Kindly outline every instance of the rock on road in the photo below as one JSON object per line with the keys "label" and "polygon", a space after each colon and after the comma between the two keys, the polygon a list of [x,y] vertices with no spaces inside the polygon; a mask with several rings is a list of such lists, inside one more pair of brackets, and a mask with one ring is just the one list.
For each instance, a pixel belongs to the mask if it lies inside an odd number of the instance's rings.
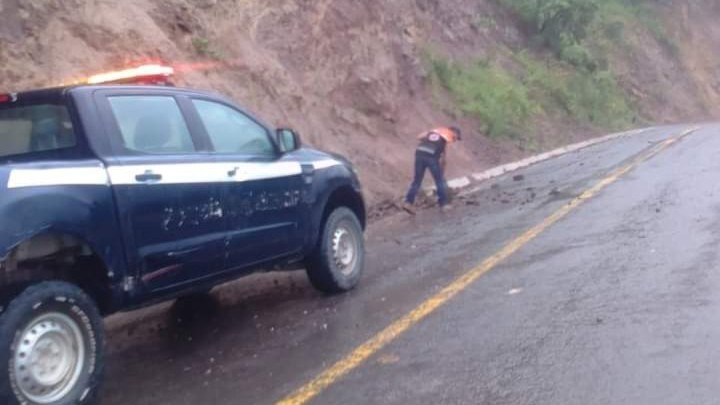
{"label": "rock on road", "polygon": [[[717,402],[720,374],[720,280],[719,263],[720,231],[720,126],[706,125],[642,163],[548,228],[467,288],[311,399],[311,404],[704,404]],[[167,304],[109,318],[106,382],[100,399],[103,405],[273,404],[295,391],[374,335],[616,170],[690,127],[657,128],[568,154],[483,184],[477,191],[457,200],[453,212],[421,211],[417,217],[399,215],[370,226],[366,274],[358,289],[346,295],[327,297],[313,291],[302,272],[258,275],[218,288],[210,298],[173,305]]]}

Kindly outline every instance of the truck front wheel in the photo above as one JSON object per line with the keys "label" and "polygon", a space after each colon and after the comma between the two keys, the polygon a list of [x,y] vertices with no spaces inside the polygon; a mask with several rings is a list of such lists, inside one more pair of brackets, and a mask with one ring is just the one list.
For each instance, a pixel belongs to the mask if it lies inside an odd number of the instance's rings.
{"label": "truck front wheel", "polygon": [[314,288],[327,293],[336,293],[348,291],[356,286],[363,271],[365,254],[364,247],[364,239],[362,227],[357,217],[351,209],[341,207],[332,211],[323,225],[317,246],[306,262],[308,276]]}
{"label": "truck front wheel", "polygon": [[43,282],[29,287],[12,300],[0,317],[0,366],[8,372],[0,374],[0,403],[15,405],[44,405],[89,404],[93,401],[100,381],[103,367],[102,355],[103,341],[102,319],[94,302],[79,288],[65,282]]}

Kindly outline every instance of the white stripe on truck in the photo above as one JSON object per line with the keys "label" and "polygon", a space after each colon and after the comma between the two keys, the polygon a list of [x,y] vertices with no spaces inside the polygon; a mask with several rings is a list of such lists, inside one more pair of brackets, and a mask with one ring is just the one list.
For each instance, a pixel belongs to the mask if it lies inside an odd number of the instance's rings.
{"label": "white stripe on truck", "polygon": [[9,176],[7,187],[8,189],[16,188],[67,185],[109,185],[107,171],[103,167],[99,167],[53,168],[31,169],[13,169]]}
{"label": "white stripe on truck", "polygon": [[[238,163],[226,162],[222,163],[195,163],[181,164],[114,166],[108,167],[111,185],[122,185],[145,184],[146,182],[136,180],[136,176],[146,173],[161,175],[161,179],[149,183],[156,184],[187,184],[210,183],[237,182],[287,177],[302,174],[300,163],[293,162],[251,163],[245,162]],[[228,174],[232,171],[236,172],[234,176]]]}
{"label": "white stripe on truck", "polygon": [[[300,175],[302,171],[300,162],[279,162],[266,163],[246,162],[184,163],[145,165],[117,165],[104,168],[100,166],[92,167],[13,169],[10,173],[7,188],[14,188],[74,185],[113,185],[225,183],[262,180]],[[317,171],[342,164],[336,160],[327,159],[310,162]],[[151,174],[162,176],[157,180],[146,181],[138,180],[136,175]]]}

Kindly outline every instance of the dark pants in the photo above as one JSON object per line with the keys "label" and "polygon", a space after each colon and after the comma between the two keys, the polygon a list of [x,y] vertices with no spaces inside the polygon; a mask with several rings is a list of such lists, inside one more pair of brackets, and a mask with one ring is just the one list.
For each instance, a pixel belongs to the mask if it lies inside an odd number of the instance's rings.
{"label": "dark pants", "polygon": [[422,184],[426,169],[428,169],[432,175],[436,184],[438,197],[440,207],[449,203],[447,186],[440,163],[439,157],[423,152],[417,152],[415,159],[415,172],[413,182],[407,194],[406,199],[407,203],[414,203],[418,192]]}

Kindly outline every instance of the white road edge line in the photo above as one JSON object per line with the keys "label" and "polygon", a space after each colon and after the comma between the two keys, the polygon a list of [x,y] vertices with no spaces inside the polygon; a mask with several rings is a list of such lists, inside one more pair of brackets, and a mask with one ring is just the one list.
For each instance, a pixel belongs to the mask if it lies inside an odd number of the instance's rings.
{"label": "white road edge line", "polygon": [[[638,135],[657,128],[655,127],[649,127],[647,128],[637,129],[608,135],[569,145],[562,147],[537,155],[526,158],[519,161],[498,166],[479,173],[474,173],[467,176],[451,179],[447,181],[448,187],[453,190],[462,190],[474,184],[486,181],[523,168],[557,157],[606,142],[619,138]],[[424,192],[429,196],[435,194],[435,187],[424,188]],[[478,191],[476,188],[462,193],[469,194]]]}

